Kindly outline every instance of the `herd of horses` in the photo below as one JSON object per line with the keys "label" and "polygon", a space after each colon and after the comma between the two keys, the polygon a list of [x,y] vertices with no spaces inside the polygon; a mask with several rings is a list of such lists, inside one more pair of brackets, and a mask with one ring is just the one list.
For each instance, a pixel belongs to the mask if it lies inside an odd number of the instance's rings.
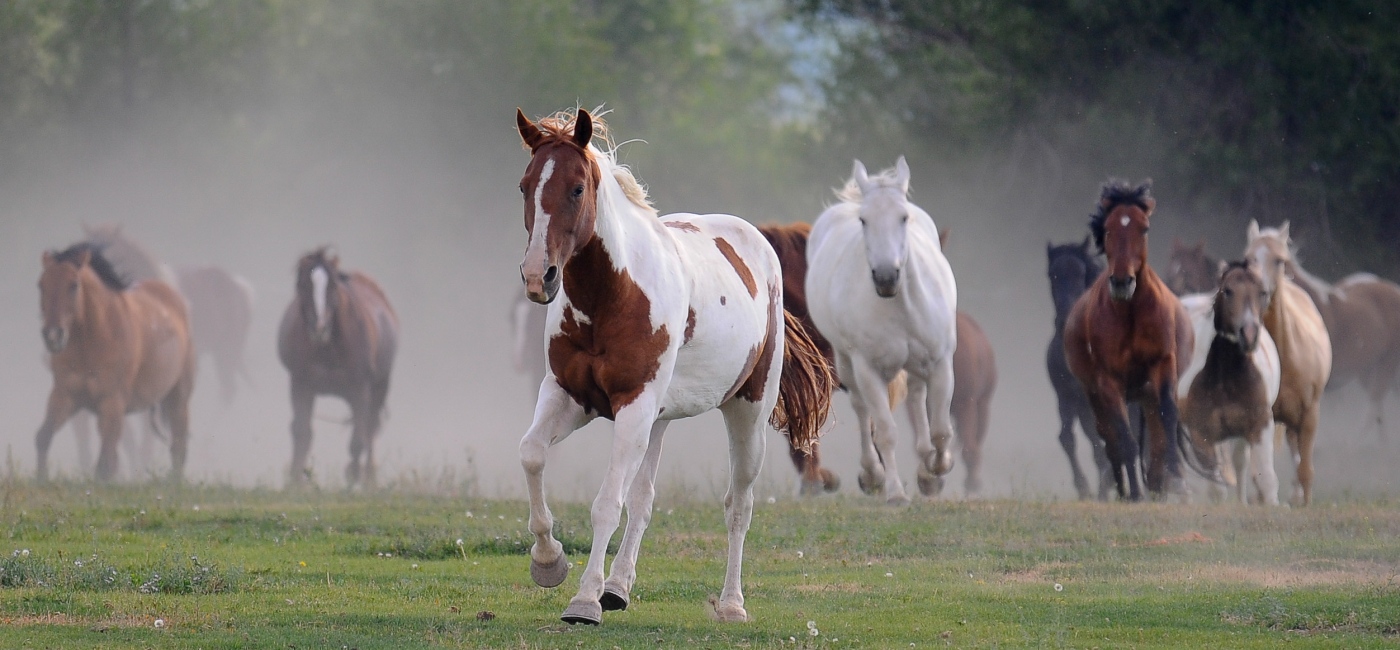
{"label": "herd of horses", "polygon": [[[995,353],[977,321],[958,309],[956,280],[943,251],[948,239],[927,212],[908,200],[910,170],[904,159],[874,175],[856,160],[849,180],[815,222],[757,227],[732,215],[659,214],[629,169],[617,162],[606,123],[581,108],[533,121],[517,111],[517,129],[530,158],[520,185],[528,242],[520,269],[525,298],[514,307],[516,365],[540,380],[533,419],[519,446],[529,497],[530,575],[541,587],[559,586],[570,570],[543,488],[548,449],[597,417],[614,421],[610,460],[591,511],[593,542],[580,585],[562,620],[597,625],[605,611],[628,608],[643,534],[650,520],[663,438],[669,422],[718,409],[727,429],[730,470],[724,505],[730,550],[723,591],[710,605],[718,621],[747,621],[741,582],[744,541],[752,518],[755,482],[765,453],[765,423],[785,435],[803,495],[837,491],[841,479],[822,463],[821,435],[835,391],[848,392],[859,437],[861,489],[899,505],[909,500],[897,463],[895,410],[903,403],[913,430],[917,487],[923,495],[938,495],[960,449],[969,495],[980,490],[980,461],[997,381]],[[1371,396],[1370,423],[1383,432],[1383,405],[1400,368],[1400,286],[1360,274],[1332,286],[1307,273],[1295,260],[1288,225],[1263,229],[1251,221],[1241,259],[1223,263],[1176,241],[1165,280],[1148,263],[1147,234],[1156,204],[1150,184],[1105,183],[1083,243],[1048,244],[1048,274],[1056,318],[1045,361],[1060,409],[1060,437],[1079,497],[1160,498],[1186,491],[1184,465],[1217,485],[1233,483],[1243,502],[1279,503],[1273,455],[1276,424],[1283,431],[1296,467],[1293,503],[1311,501],[1313,448],[1323,390],[1357,379]],[[41,478],[53,433],[80,410],[96,414],[101,443],[96,478],[113,478],[125,415],[148,414],[151,430],[167,429],[174,477],[180,476],[187,448],[196,357],[212,354],[227,398],[239,382],[253,296],[246,283],[215,267],[171,270],[109,226],[64,250],[44,253],[41,283],[42,331],[55,381],[37,441]],[[374,482],[374,450],[397,348],[398,318],[380,286],[363,273],[343,270],[331,250],[319,247],[297,261],[294,297],[281,319],[277,351],[291,378],[292,483],[305,480],[315,396],[334,395],[350,404],[352,428],[347,483]],[[1097,494],[1076,456],[1076,422],[1089,440],[1098,474]],[[605,576],[606,548],[627,513],[621,545]]]}

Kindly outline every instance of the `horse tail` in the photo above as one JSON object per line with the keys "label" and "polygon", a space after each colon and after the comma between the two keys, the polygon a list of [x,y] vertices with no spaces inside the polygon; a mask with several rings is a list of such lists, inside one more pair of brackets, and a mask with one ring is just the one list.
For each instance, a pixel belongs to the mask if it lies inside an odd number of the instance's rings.
{"label": "horse tail", "polygon": [[785,328],[785,340],[778,398],[769,422],[777,430],[786,434],[792,449],[808,454],[819,437],[821,428],[829,416],[832,393],[837,383],[828,362],[806,331],[800,320],[784,309]]}
{"label": "horse tail", "polygon": [[1182,456],[1188,466],[1201,477],[1217,485],[1229,485],[1220,472],[1220,467],[1214,454],[1212,454],[1209,464],[1198,456],[1194,447],[1190,440],[1190,435],[1184,423],[1178,422],[1175,435],[1175,443],[1178,449],[1178,453]]}

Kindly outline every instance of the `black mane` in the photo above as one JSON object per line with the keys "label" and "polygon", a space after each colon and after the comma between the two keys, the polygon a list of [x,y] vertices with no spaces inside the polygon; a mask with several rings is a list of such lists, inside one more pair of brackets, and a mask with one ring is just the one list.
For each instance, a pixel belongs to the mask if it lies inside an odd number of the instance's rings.
{"label": "black mane", "polygon": [[53,253],[54,260],[63,263],[77,264],[81,255],[86,251],[89,256],[88,264],[108,289],[121,293],[130,287],[131,282],[117,271],[110,260],[103,253],[105,247],[89,241],[84,241],[72,245],[63,251]]}
{"label": "black mane", "polygon": [[1134,205],[1145,211],[1148,209],[1147,201],[1151,198],[1150,192],[1152,184],[1151,178],[1134,187],[1124,179],[1111,179],[1102,186],[1099,207],[1091,216],[1089,226],[1099,251],[1103,252],[1104,223],[1108,215],[1119,205],[1128,204]]}

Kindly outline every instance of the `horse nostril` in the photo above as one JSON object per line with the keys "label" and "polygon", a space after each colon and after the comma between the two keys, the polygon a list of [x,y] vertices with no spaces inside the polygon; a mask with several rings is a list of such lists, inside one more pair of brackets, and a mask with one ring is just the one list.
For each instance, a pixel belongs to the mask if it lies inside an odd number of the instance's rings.
{"label": "horse nostril", "polygon": [[559,272],[558,265],[551,265],[546,271],[543,277],[544,283],[552,284],[557,279]]}

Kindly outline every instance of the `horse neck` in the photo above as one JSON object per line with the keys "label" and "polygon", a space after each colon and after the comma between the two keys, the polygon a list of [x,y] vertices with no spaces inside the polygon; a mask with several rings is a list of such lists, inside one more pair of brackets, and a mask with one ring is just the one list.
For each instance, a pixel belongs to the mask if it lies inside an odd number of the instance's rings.
{"label": "horse neck", "polygon": [[[617,274],[601,274],[600,279],[611,278],[630,268],[646,264],[647,254],[654,250],[657,220],[654,215],[634,204],[626,195],[613,174],[613,168],[602,156],[595,153],[601,174],[596,207],[595,237],[601,244]],[[575,253],[575,259],[579,258],[578,254],[588,248],[586,244]]]}
{"label": "horse neck", "polygon": [[1308,294],[1320,311],[1329,300],[1332,286],[1308,272],[1293,260],[1289,260],[1284,264],[1287,275],[1297,279],[1295,283]]}

